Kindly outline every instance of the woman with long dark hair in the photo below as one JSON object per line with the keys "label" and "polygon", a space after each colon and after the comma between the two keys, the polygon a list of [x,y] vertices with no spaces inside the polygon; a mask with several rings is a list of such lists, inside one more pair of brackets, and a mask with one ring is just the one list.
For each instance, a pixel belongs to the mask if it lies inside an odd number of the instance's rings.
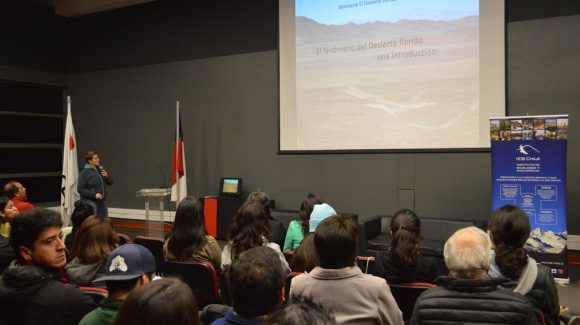
{"label": "woman with long dark hair", "polygon": [[258,191],[250,193],[246,201],[256,203],[263,207],[269,222],[271,231],[271,242],[277,243],[278,245],[282,246],[284,242],[285,230],[283,224],[278,220],[272,217],[271,212],[271,200],[268,194],[264,192]]}
{"label": "woman with long dark hair", "polygon": [[0,229],[3,231],[0,231],[0,273],[1,275],[11,262],[16,258],[13,251],[8,238],[10,230],[10,225],[9,221],[19,212],[10,199],[4,196],[0,196]]}
{"label": "woman with long dark hair", "polygon": [[95,214],[96,212],[90,204],[83,200],[77,200],[74,204],[74,209],[71,216],[72,229],[71,233],[66,236],[64,241],[66,246],[68,250],[72,250],[73,243],[74,239],[74,236],[82,223],[90,216]]}
{"label": "woman with long dark hair", "polygon": [[17,208],[12,200],[5,196],[0,196],[0,235],[8,239],[10,235],[10,223],[13,217],[21,213]]}
{"label": "woman with long dark hair", "polygon": [[379,256],[378,275],[390,282],[402,283],[407,282],[432,282],[439,276],[449,274],[443,259],[432,256],[421,250],[421,221],[413,210],[403,209],[396,212],[391,220],[390,241],[390,247],[385,251],[381,252]]}
{"label": "woman with long dark hair", "polygon": [[284,243],[283,250],[296,250],[301,243],[304,238],[309,232],[309,224],[310,216],[313,210],[314,205],[323,203],[324,202],[315,195],[316,194],[309,193],[306,198],[302,201],[299,212],[298,219],[296,220],[292,220],[289,224]]}
{"label": "woman with long dark hair", "polygon": [[179,203],[175,216],[173,227],[169,237],[164,244],[164,255],[167,260],[178,260],[183,261],[187,260],[196,261],[210,261],[218,271],[221,270],[221,251],[217,242],[214,237],[207,235],[204,227],[203,214],[201,205],[195,197],[188,196]]}
{"label": "woman with long dark hair", "polygon": [[[106,274],[105,265],[108,257],[111,253],[118,245],[119,239],[113,228],[112,223],[109,218],[99,215],[91,215],[82,223],[75,234],[72,249],[73,260],[64,267],[71,283],[83,286],[95,286],[91,281]],[[104,282],[96,286],[105,287]]]}
{"label": "woman with long dark hair", "polygon": [[250,201],[246,201],[237,212],[232,221],[230,229],[229,240],[222,253],[222,268],[228,266],[234,260],[236,260],[241,253],[251,248],[261,246],[267,246],[275,250],[279,255],[285,269],[289,271],[289,267],[284,257],[278,244],[271,242],[271,230],[269,220],[263,206],[258,203]]}
{"label": "woman with long dark hair", "polygon": [[507,205],[494,210],[488,223],[488,231],[492,244],[492,257],[490,269],[488,276],[492,278],[503,277],[511,280],[502,284],[502,286],[526,296],[530,299],[535,307],[544,312],[546,324],[558,324],[559,305],[557,292],[554,281],[548,268],[537,263],[533,258],[529,257],[523,247],[530,234],[529,218],[525,212],[519,208],[511,205]]}

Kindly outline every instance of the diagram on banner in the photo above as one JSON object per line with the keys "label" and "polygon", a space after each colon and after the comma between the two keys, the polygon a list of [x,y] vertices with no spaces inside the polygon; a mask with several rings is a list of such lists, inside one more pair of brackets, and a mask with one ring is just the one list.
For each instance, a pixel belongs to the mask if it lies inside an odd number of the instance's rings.
{"label": "diagram on banner", "polygon": [[526,249],[538,252],[552,253],[556,254],[561,252],[565,249],[567,240],[567,231],[557,232],[550,230],[542,230],[549,226],[557,226],[558,217],[556,209],[551,209],[546,207],[548,202],[556,202],[558,189],[556,185],[536,185],[533,192],[522,192],[520,184],[500,184],[501,201],[506,201],[505,204],[510,204],[521,207],[528,215],[532,225],[536,226],[531,232],[530,236],[525,245]]}

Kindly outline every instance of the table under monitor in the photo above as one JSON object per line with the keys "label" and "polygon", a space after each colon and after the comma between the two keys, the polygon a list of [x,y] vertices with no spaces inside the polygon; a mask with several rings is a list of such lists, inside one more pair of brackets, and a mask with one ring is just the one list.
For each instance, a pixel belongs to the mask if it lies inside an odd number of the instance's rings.
{"label": "table under monitor", "polygon": [[234,198],[222,197],[205,197],[200,199],[200,201],[204,208],[204,220],[206,231],[209,235],[214,237],[219,240],[227,240],[228,238],[230,224],[239,207],[243,204],[244,200]]}

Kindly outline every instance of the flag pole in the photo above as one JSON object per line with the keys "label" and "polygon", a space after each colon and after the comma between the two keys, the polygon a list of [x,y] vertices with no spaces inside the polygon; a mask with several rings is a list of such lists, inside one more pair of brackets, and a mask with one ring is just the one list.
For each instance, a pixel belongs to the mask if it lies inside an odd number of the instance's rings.
{"label": "flag pole", "polygon": [[[61,176],[63,180],[61,181],[64,185],[61,186],[61,217],[63,220],[63,222],[66,221],[66,216],[67,212],[66,205],[66,199],[65,194],[67,185],[66,178],[66,173],[64,169],[64,162],[66,158],[66,149],[67,151],[66,142],[66,138],[67,136],[66,131],[69,131],[65,129],[65,138],[64,142],[65,144],[63,148],[63,167],[62,174]],[[67,104],[67,121],[64,122],[68,125],[68,119],[70,115],[71,107],[71,100],[70,96],[67,96],[66,100]]]}
{"label": "flag pole", "polygon": [[77,152],[76,141],[72,119],[71,109],[72,103],[71,97],[67,95],[67,113],[65,131],[63,146],[63,162],[61,186],[61,215],[64,225],[68,225],[75,201],[81,198],[80,197],[76,189],[76,185],[78,178]]}
{"label": "flag pole", "polygon": [[176,205],[180,204],[179,203],[180,196],[179,175],[179,154],[180,150],[179,146],[180,146],[179,140],[180,124],[180,114],[179,101],[176,101],[176,129],[175,156],[176,154],[175,161],[175,169],[176,191],[177,195],[176,196]]}

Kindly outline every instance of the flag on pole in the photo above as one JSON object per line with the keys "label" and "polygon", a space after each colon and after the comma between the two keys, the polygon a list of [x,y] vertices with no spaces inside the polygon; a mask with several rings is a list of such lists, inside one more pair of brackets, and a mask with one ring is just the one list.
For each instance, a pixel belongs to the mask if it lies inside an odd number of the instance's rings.
{"label": "flag on pole", "polygon": [[71,215],[74,209],[74,203],[81,198],[77,191],[78,167],[76,141],[71,112],[71,101],[70,96],[67,96],[67,115],[63,151],[63,164],[62,173],[61,196],[61,213],[64,226],[68,226],[70,221]]}
{"label": "flag on pole", "polygon": [[186,167],[184,150],[183,135],[180,116],[179,105],[179,100],[176,104],[177,115],[176,130],[175,142],[173,154],[173,168],[172,177],[171,200],[178,203],[187,196],[186,171]]}

